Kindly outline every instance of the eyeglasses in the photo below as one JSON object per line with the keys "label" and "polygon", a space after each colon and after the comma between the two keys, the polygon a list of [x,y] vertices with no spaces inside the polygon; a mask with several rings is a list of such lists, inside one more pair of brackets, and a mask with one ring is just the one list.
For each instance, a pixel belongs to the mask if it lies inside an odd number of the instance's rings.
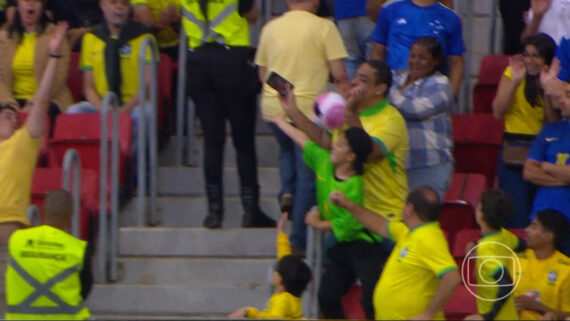
{"label": "eyeglasses", "polygon": [[542,56],[538,53],[530,53],[526,51],[521,52],[521,54],[523,57],[529,57],[533,58],[540,57]]}

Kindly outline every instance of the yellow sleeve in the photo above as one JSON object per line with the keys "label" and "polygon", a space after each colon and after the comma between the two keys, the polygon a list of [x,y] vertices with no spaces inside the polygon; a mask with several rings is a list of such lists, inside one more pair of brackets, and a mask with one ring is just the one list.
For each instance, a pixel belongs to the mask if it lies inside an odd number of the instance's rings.
{"label": "yellow sleeve", "polygon": [[507,229],[502,229],[503,243],[512,250],[515,251],[519,246],[519,238]]}
{"label": "yellow sleeve", "polygon": [[505,77],[511,80],[512,80],[512,74],[510,66],[507,66],[504,71],[503,74]]}
{"label": "yellow sleeve", "polygon": [[392,241],[396,242],[399,240],[409,232],[409,230],[405,224],[403,222],[399,221],[390,221],[386,226],[389,237]]}
{"label": "yellow sleeve", "polygon": [[93,70],[93,55],[90,54],[91,48],[93,44],[93,41],[95,36],[91,33],[87,33],[83,38],[81,46],[81,51],[79,65],[79,69],[82,71],[89,70]]}
{"label": "yellow sleeve", "polygon": [[348,57],[348,54],[346,50],[341,36],[339,32],[337,27],[331,22],[327,20],[327,25],[325,37],[324,41],[325,47],[325,53],[327,61],[342,59]]}
{"label": "yellow sleeve", "polygon": [[436,274],[437,277],[440,278],[449,271],[458,270],[456,263],[449,251],[449,246],[443,234],[441,236],[437,236],[430,239],[425,242],[419,242],[418,244],[419,253],[424,253],[422,260],[427,267]]}
{"label": "yellow sleeve", "polygon": [[266,309],[262,311],[252,307],[248,307],[246,313],[246,318],[261,319],[284,319],[287,315],[287,310],[288,302],[286,296],[274,295],[269,299]]}
{"label": "yellow sleeve", "polygon": [[390,120],[386,121],[381,124],[378,124],[368,132],[372,139],[380,146],[385,157],[391,153],[399,147],[403,138],[408,136],[403,134],[407,132],[405,121],[401,116],[398,111],[394,109],[393,113],[389,114]]}
{"label": "yellow sleeve", "polygon": [[277,258],[278,260],[287,255],[291,255],[291,248],[289,240],[287,234],[283,233],[278,233],[277,236],[277,243],[276,241],[277,247]]}

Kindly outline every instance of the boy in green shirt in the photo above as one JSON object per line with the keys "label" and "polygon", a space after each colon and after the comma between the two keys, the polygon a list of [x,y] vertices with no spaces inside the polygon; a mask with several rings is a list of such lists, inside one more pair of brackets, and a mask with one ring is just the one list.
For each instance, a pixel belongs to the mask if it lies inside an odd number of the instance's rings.
{"label": "boy in green shirt", "polygon": [[373,317],[372,296],[373,290],[382,269],[386,256],[382,237],[367,230],[344,209],[332,204],[328,197],[334,190],[340,190],[352,201],[360,205],[364,200],[362,178],[365,163],[372,150],[372,139],[362,128],[352,127],[343,132],[334,143],[331,150],[326,150],[309,140],[306,135],[282,118],[269,119],[302,148],[304,162],[316,173],[316,185],[318,210],[313,210],[306,215],[306,223],[318,229],[332,230],[336,243],[327,252],[328,261],[319,291],[319,304],[324,311],[330,311],[325,317],[344,317],[340,300],[357,278],[361,281],[363,294],[362,305],[365,312]]}

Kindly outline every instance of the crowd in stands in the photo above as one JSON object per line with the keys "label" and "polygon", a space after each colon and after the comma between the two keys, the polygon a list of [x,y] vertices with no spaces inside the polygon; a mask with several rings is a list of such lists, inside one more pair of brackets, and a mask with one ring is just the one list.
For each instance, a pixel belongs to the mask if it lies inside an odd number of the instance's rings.
{"label": "crowd in stands", "polygon": [[[428,0],[274,0],[274,17],[263,26],[256,51],[251,49],[250,27],[261,15],[255,0],[15,0],[1,3],[0,58],[0,256],[5,257],[11,233],[30,225],[25,217],[31,179],[47,122],[53,130],[59,114],[98,113],[107,91],[116,94],[120,112],[130,116],[134,130],[151,116],[142,112],[147,102],[141,100],[141,80],[150,83],[150,51],[144,75],[139,74],[139,54],[142,43],[150,38],[167,58],[177,62],[180,46],[187,46],[186,67],[187,94],[194,102],[203,133],[205,190],[208,207],[203,226],[209,229],[221,229],[224,217],[223,153],[228,120],[236,155],[243,212],[242,227],[277,227],[278,261],[271,280],[275,290],[264,311],[245,306],[230,314],[230,318],[302,318],[301,296],[312,276],[301,258],[305,255],[307,227],[331,232],[326,242],[326,263],[317,298],[323,318],[345,319],[341,299],[357,280],[362,290],[361,306],[367,319],[443,319],[443,309],[465,277],[450,248],[447,232],[439,225],[440,209],[455,172],[451,118],[464,75],[462,23],[452,1]],[[472,214],[482,236],[464,250],[465,261],[474,263],[477,313],[465,317],[472,320],[561,319],[570,317],[570,78],[570,0],[500,0],[499,5],[504,27],[503,51],[511,55],[500,79],[492,107],[492,115],[505,123],[497,165],[497,181],[479,197]],[[276,196],[283,214],[278,223],[261,211],[255,143],[255,125],[258,93],[262,115],[279,146],[280,193]],[[331,85],[345,98],[345,125],[332,131],[311,121],[317,97]],[[82,81],[82,100],[75,102],[67,83],[72,52],[78,55]],[[277,73],[293,84],[278,92],[265,82],[271,73]],[[288,216],[292,222],[290,241],[283,229]],[[18,113],[30,114],[21,129]],[[517,237],[512,229],[524,229],[525,237]],[[0,258],[0,273],[4,274],[7,262]],[[187,43],[179,43],[179,33],[186,33]],[[521,267],[513,271],[509,264],[515,259]],[[2,293],[16,306],[13,295]],[[498,258],[489,263],[484,257]]]}

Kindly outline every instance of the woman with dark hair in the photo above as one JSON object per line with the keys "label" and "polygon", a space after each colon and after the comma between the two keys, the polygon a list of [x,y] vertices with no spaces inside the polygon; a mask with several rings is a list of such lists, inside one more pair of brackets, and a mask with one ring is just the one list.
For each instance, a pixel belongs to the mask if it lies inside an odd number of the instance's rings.
{"label": "woman with dark hair", "polygon": [[558,116],[552,108],[549,97],[545,95],[540,83],[540,73],[551,63],[556,51],[556,45],[553,39],[544,33],[540,33],[526,37],[523,43],[524,51],[520,54],[511,57],[509,65],[505,70],[499,84],[496,96],[493,102],[493,113],[496,119],[505,118],[505,131],[503,135],[503,146],[498,161],[498,186],[509,194],[515,202],[515,212],[507,226],[515,228],[522,228],[528,225],[536,188],[532,183],[524,181],[522,175],[522,166],[532,142],[545,123],[557,120]]}
{"label": "woman with dark hair", "polygon": [[[0,82],[0,104],[7,104],[15,107],[25,112],[33,101],[36,90],[45,68],[50,53],[48,51],[48,42],[56,30],[55,25],[51,24],[46,14],[46,0],[18,0],[15,15],[7,30],[0,31]],[[73,103],[72,97],[66,83],[70,56],[69,47],[64,39],[60,57],[61,61],[58,65],[54,86],[51,94],[49,115],[53,123],[56,115]]]}
{"label": "woman with dark hair", "polygon": [[435,37],[424,36],[417,39],[411,46],[407,69],[393,71],[393,81],[388,98],[390,102],[405,117],[409,138],[409,152],[406,161],[406,166],[409,190],[425,185],[430,186],[442,197],[449,186],[454,167],[453,163],[450,114],[453,101],[449,79],[439,71],[443,58],[442,46]]}

